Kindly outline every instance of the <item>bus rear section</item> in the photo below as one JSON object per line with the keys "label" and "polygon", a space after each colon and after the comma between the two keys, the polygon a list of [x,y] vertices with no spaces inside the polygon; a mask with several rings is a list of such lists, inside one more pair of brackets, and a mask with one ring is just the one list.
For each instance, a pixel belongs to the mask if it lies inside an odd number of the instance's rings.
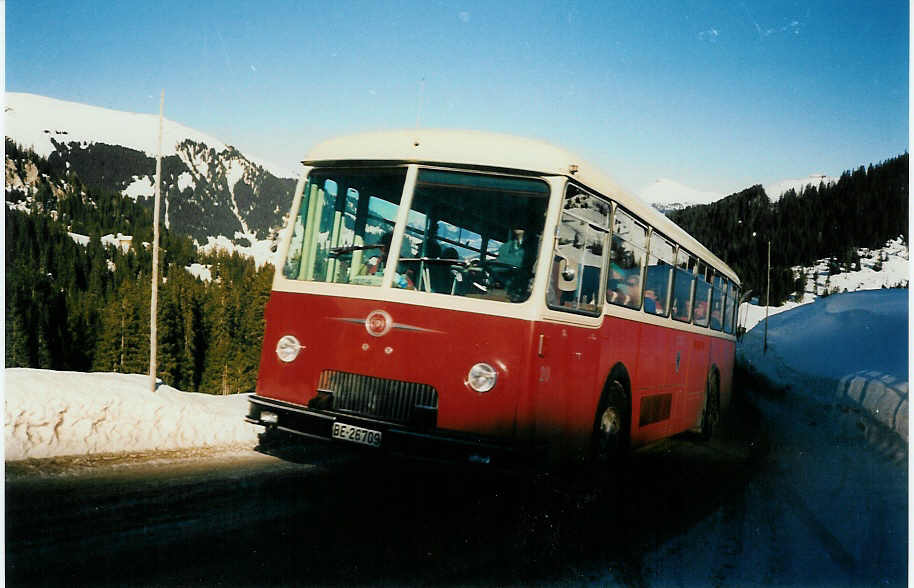
{"label": "bus rear section", "polygon": [[525,452],[526,444],[517,435],[517,411],[530,387],[535,302],[531,297],[550,192],[548,182],[534,178],[410,166],[334,167],[313,169],[296,199],[284,264],[275,281],[266,312],[266,325],[256,394],[251,399],[248,421],[307,437],[349,442],[397,452],[491,462]]}

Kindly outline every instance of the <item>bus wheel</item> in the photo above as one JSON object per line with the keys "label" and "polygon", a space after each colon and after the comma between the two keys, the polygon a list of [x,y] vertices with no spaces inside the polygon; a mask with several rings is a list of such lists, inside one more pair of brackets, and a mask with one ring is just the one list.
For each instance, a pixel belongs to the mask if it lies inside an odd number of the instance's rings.
{"label": "bus wheel", "polygon": [[719,421],[720,415],[720,405],[718,385],[716,378],[712,376],[708,381],[706,400],[701,422],[700,435],[701,440],[706,441],[710,440],[713,434],[715,427]]}
{"label": "bus wheel", "polygon": [[624,388],[618,380],[613,380],[608,386],[605,392],[599,408],[594,429],[594,438],[595,460],[600,467],[607,468],[613,468],[618,465],[620,458],[624,458],[627,453],[628,445],[628,423],[629,415]]}

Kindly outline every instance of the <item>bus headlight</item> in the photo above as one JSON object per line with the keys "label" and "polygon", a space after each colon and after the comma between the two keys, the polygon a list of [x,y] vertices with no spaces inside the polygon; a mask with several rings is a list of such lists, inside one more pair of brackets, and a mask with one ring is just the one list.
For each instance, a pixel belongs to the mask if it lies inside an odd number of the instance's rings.
{"label": "bus headlight", "polygon": [[275,350],[277,355],[280,360],[287,363],[293,361],[298,355],[302,347],[298,339],[291,335],[286,335],[279,339]]}
{"label": "bus headlight", "polygon": [[469,370],[467,382],[470,387],[474,390],[481,393],[488,392],[495,386],[497,379],[497,372],[493,367],[486,363],[477,363]]}

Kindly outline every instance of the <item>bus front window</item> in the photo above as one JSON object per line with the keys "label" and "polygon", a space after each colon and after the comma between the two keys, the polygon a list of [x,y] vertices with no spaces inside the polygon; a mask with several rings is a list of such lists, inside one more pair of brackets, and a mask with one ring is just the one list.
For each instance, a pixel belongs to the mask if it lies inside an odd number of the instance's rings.
{"label": "bus front window", "polygon": [[[298,213],[293,220],[292,237],[282,274],[288,279],[379,286],[385,273],[385,264],[406,175],[405,168],[381,169],[315,169],[310,174],[302,195]],[[406,277],[394,274],[395,286],[409,283]]]}
{"label": "bus front window", "polygon": [[400,263],[411,277],[418,291],[510,302],[523,302],[529,298],[545,219],[549,190],[545,182],[535,179],[423,169],[419,174],[411,209],[408,215],[404,241],[415,251],[411,257],[401,256]]}

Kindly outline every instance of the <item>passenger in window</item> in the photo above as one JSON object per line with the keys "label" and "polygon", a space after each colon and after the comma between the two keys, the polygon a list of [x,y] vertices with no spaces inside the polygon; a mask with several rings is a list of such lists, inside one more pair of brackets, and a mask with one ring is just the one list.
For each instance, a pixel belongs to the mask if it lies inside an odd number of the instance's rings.
{"label": "passenger in window", "polygon": [[704,324],[707,319],[708,305],[707,300],[701,300],[696,302],[694,312],[694,322],[698,324]]}
{"label": "passenger in window", "polygon": [[721,305],[719,301],[715,301],[712,308],[711,313],[711,326],[715,329],[720,330],[722,325],[722,312]]}
{"label": "passenger in window", "polygon": [[[392,240],[392,232],[385,232],[377,243],[378,254],[370,257],[366,260],[358,275],[374,275],[383,276],[384,272],[384,268]],[[398,288],[410,289],[414,289],[414,284],[408,272],[404,273],[394,273],[393,285]]]}
{"label": "passenger in window", "polygon": [[651,289],[647,289],[644,293],[644,309],[647,313],[664,315],[664,309],[663,304],[655,291]]}
{"label": "passenger in window", "polygon": [[685,294],[678,293],[676,288],[674,286],[674,299],[672,305],[672,314],[674,319],[682,321],[688,321],[688,292],[683,293]]}
{"label": "passenger in window", "polygon": [[615,289],[610,293],[611,302],[630,307],[636,307],[640,305],[641,290],[640,285],[639,275],[636,273],[629,275],[615,285]]}
{"label": "passenger in window", "polygon": [[511,238],[500,247],[496,259],[500,262],[516,268],[520,267],[524,258],[524,237],[525,229],[518,227],[512,229]]}

